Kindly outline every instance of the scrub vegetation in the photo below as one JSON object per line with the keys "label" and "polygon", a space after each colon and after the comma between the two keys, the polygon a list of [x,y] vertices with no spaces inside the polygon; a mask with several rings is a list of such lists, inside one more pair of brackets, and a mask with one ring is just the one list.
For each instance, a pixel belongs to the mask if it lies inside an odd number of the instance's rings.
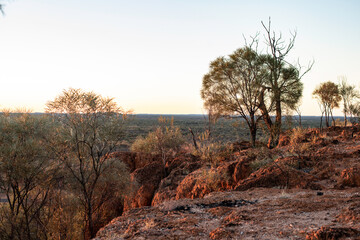
{"label": "scrub vegetation", "polygon": [[[289,53],[294,46],[296,33],[286,42],[272,31],[270,21],[268,25],[263,24],[265,40],[268,52],[262,53],[257,50],[258,36],[252,38],[252,42],[236,50],[228,56],[216,58],[210,65],[209,72],[203,76],[201,94],[207,114],[167,116],[151,115],[136,115],[124,110],[111,98],[107,98],[93,92],[70,88],[46,104],[46,114],[33,114],[23,110],[15,111],[3,110],[0,115],[0,239],[90,239],[95,237],[98,230],[123,212],[124,208],[131,209],[126,203],[137,186],[136,177],[148,185],[140,189],[139,199],[134,206],[150,206],[143,195],[152,197],[163,179],[176,175],[177,180],[185,178],[196,186],[201,186],[201,181],[196,181],[196,174],[190,174],[203,166],[208,170],[198,173],[205,182],[205,189],[200,195],[195,191],[194,196],[201,196],[225,186],[232,186],[232,178],[225,174],[219,174],[216,170],[223,162],[240,161],[237,165],[228,164],[228,170],[236,168],[246,170],[249,165],[252,172],[264,169],[270,165],[284,172],[277,161],[280,155],[274,154],[281,143],[286,145],[280,135],[287,131],[290,157],[298,157],[288,164],[302,169],[302,162],[311,158],[311,144],[317,144],[322,140],[320,131],[317,135],[306,136],[308,128],[320,127],[321,132],[324,116],[326,128],[336,124],[353,125],[359,122],[360,112],[359,94],[355,87],[346,83],[346,78],[342,77],[340,83],[323,82],[312,93],[320,105],[321,117],[302,116],[299,108],[303,87],[301,77],[310,70],[313,63],[303,70],[300,66],[287,61]],[[332,111],[343,103],[344,118],[334,117]],[[247,174],[237,170],[235,177],[238,181]],[[148,221],[143,229],[151,229],[156,223]],[[116,157],[128,153],[129,161]],[[148,154],[149,159],[141,159],[140,154]],[[170,172],[179,166],[183,169],[174,173]],[[146,167],[152,171],[150,176],[146,175]],[[175,187],[187,189],[179,182]],[[167,183],[161,183],[166,187],[172,183],[172,179]],[[187,190],[176,194],[188,194]],[[297,112],[299,116],[293,116],[293,112]]]}

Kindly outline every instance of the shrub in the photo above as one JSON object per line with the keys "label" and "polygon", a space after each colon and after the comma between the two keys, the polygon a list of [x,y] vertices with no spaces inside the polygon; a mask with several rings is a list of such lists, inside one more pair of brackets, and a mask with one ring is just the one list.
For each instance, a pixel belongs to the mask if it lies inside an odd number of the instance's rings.
{"label": "shrub", "polygon": [[190,147],[192,154],[199,157],[202,162],[209,164],[212,166],[217,166],[221,159],[227,158],[231,156],[233,146],[226,147],[224,146],[219,142],[211,140],[210,136],[208,131],[204,131],[198,138],[197,144],[197,148],[196,148],[192,146]]}
{"label": "shrub", "polygon": [[154,154],[160,154],[172,152],[177,152],[185,141],[178,127],[165,128],[157,127],[155,131],[149,133],[145,138],[140,136],[134,142],[130,147],[131,151],[136,152],[140,152]]}
{"label": "shrub", "polygon": [[294,144],[299,143],[305,140],[306,139],[305,134],[306,134],[308,130],[300,127],[298,127],[293,129],[292,128],[292,133],[290,137],[290,144]]}
{"label": "shrub", "polygon": [[248,156],[253,159],[254,159],[250,164],[250,168],[251,168],[253,172],[273,162],[278,156],[273,154],[273,152],[269,149],[266,147],[262,147],[258,148],[250,149],[250,151],[248,151]]}
{"label": "shrub", "polygon": [[201,178],[206,184],[206,185],[210,192],[217,191],[219,191],[221,187],[221,183],[224,181],[225,181],[229,180],[229,176],[225,173],[221,173],[215,170],[217,169],[213,168],[210,168],[212,169],[205,169],[202,171],[202,175]]}
{"label": "shrub", "polygon": [[173,118],[169,119],[164,118],[160,117],[159,120],[160,125],[152,132],[148,133],[148,135],[144,138],[140,136],[135,141],[132,145],[130,149],[134,152],[140,152],[154,154],[159,154],[162,159],[164,167],[165,172],[165,166],[167,159],[169,155],[173,155],[180,150],[185,141],[183,136],[181,133],[180,128],[173,125]]}

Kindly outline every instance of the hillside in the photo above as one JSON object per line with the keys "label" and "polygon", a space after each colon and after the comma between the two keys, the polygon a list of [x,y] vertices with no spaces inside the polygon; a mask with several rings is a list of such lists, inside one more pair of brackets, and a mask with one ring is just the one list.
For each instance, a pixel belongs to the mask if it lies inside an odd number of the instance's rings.
{"label": "hillside", "polygon": [[274,239],[360,239],[360,134],[359,127],[333,127],[320,132],[317,128],[301,132],[286,133],[282,136],[280,146],[270,151],[263,148],[251,150],[245,142],[234,144],[232,154],[225,155],[216,166],[209,166],[190,154],[183,153],[168,161],[165,175],[158,157],[153,157],[132,153],[116,153],[115,156],[127,163],[132,172],[132,180],[137,183],[133,196],[125,199],[123,215],[113,220],[98,232],[96,239]]}

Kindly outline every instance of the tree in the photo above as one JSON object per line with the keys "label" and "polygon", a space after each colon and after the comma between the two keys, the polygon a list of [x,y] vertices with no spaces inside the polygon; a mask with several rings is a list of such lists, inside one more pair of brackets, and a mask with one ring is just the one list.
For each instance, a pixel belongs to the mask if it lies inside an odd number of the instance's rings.
{"label": "tree", "polygon": [[345,76],[341,76],[340,78],[339,76],[339,92],[342,98],[343,102],[343,110],[344,116],[345,126],[347,126],[347,118],[348,114],[351,114],[350,107],[355,99],[359,98],[359,94],[356,90],[354,85],[350,85],[347,83],[347,79]]}
{"label": "tree", "polygon": [[[260,95],[260,103],[259,107],[263,115],[263,119],[270,133],[268,144],[269,149],[278,146],[282,123],[282,116],[283,108],[295,109],[302,95],[303,86],[301,79],[307,72],[311,70],[313,63],[310,63],[306,70],[301,74],[301,66],[295,66],[287,62],[286,58],[294,46],[296,35],[296,31],[292,36],[287,44],[284,41],[281,34],[278,37],[271,29],[271,22],[269,18],[269,23],[267,27],[262,21],[262,24],[265,30],[265,36],[269,51],[269,53],[262,56],[263,60],[267,66],[268,72],[262,87],[262,91]],[[275,114],[275,119],[271,119],[270,115],[273,111]]]}
{"label": "tree", "polygon": [[[59,161],[61,162],[67,171],[68,175],[67,183],[74,193],[80,200],[84,215],[83,239],[95,237],[96,231],[96,221],[98,216],[101,215],[101,208],[110,198],[112,194],[104,184],[118,184],[117,192],[124,190],[129,184],[129,174],[125,166],[122,162],[110,158],[108,154],[116,149],[122,139],[123,131],[122,126],[127,114],[110,98],[105,98],[92,92],[85,92],[79,89],[73,89],[66,90],[53,101],[47,103],[47,112],[52,114],[55,120],[58,124],[57,131],[58,141],[51,143]],[[111,191],[115,191],[113,187]]]}
{"label": "tree", "polygon": [[48,220],[51,216],[51,212],[48,205],[52,195],[58,169],[58,165],[53,160],[46,143],[46,136],[48,139],[53,131],[51,123],[45,116],[37,116],[26,113],[13,113],[7,112],[1,114],[0,119],[0,188],[5,194],[7,199],[7,203],[2,203],[0,207],[0,239],[47,239],[48,234],[46,229]]}
{"label": "tree", "polygon": [[210,72],[203,77],[201,96],[204,101],[205,108],[211,109],[221,115],[233,116],[237,115],[245,119],[249,129],[251,138],[251,144],[255,146],[257,128],[257,124],[260,118],[257,114],[259,107],[259,95],[261,94],[262,88],[261,88],[264,76],[263,62],[259,58],[257,53],[250,47],[245,47],[237,50],[232,54],[227,57],[220,57],[210,63]]}
{"label": "tree", "polygon": [[331,117],[334,123],[333,114],[333,109],[339,107],[339,104],[341,100],[341,97],[340,92],[338,86],[334,83],[329,81],[327,82],[321,83],[312,93],[314,97],[318,100],[322,113],[322,117],[324,113],[325,114],[325,118],[326,126],[329,127],[330,125],[330,117]]}
{"label": "tree", "polygon": [[298,116],[297,122],[298,122],[300,128],[302,128],[302,113],[300,108],[300,104],[299,104],[294,108],[296,109],[294,109]]}
{"label": "tree", "polygon": [[[360,121],[360,103],[358,102],[354,103],[353,102],[350,106],[349,104],[349,112],[351,115],[351,120],[352,124],[357,123],[355,122],[359,123]],[[355,119],[352,118],[355,117]]]}

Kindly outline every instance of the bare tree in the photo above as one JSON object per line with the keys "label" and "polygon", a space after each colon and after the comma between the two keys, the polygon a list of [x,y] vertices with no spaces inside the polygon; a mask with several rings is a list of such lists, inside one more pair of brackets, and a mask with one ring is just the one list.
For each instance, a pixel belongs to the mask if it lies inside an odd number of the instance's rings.
{"label": "bare tree", "polygon": [[[308,67],[301,73],[301,68],[300,64],[295,66],[287,62],[286,58],[292,49],[293,49],[296,37],[296,32],[293,34],[288,43],[284,41],[281,34],[277,35],[271,28],[271,21],[270,18],[267,27],[262,21],[262,24],[265,30],[265,37],[269,52],[267,55],[263,55],[264,60],[268,68],[268,75],[263,85],[262,93],[260,96],[260,108],[266,125],[270,133],[270,137],[268,143],[268,147],[271,148],[276,147],[278,143],[281,130],[282,120],[283,105],[291,109],[295,108],[302,95],[303,85],[300,80],[305,74],[311,70],[313,63],[309,63]],[[276,115],[274,120],[269,116],[273,111]]]}
{"label": "bare tree", "polygon": [[58,165],[53,161],[46,144],[45,136],[49,137],[53,131],[49,120],[43,116],[35,116],[28,113],[12,113],[9,112],[1,114],[0,119],[0,188],[5,194],[7,202],[0,205],[0,239],[47,239],[47,231],[46,227],[50,215],[48,203],[52,195],[58,169]]}
{"label": "bare tree", "polygon": [[129,175],[125,168],[125,165],[114,159],[109,158],[109,154],[117,147],[122,139],[123,133],[122,127],[126,114],[111,98],[105,98],[92,92],[85,92],[79,89],[71,89],[66,90],[53,101],[47,102],[47,112],[52,113],[54,117],[59,124],[57,131],[58,141],[52,144],[54,152],[67,171],[69,176],[68,183],[73,190],[75,195],[79,197],[84,213],[83,239],[86,239],[95,237],[96,231],[96,216],[100,214],[101,208],[109,199],[110,194],[102,183],[108,182],[107,177],[116,176],[120,191],[127,186]]}

